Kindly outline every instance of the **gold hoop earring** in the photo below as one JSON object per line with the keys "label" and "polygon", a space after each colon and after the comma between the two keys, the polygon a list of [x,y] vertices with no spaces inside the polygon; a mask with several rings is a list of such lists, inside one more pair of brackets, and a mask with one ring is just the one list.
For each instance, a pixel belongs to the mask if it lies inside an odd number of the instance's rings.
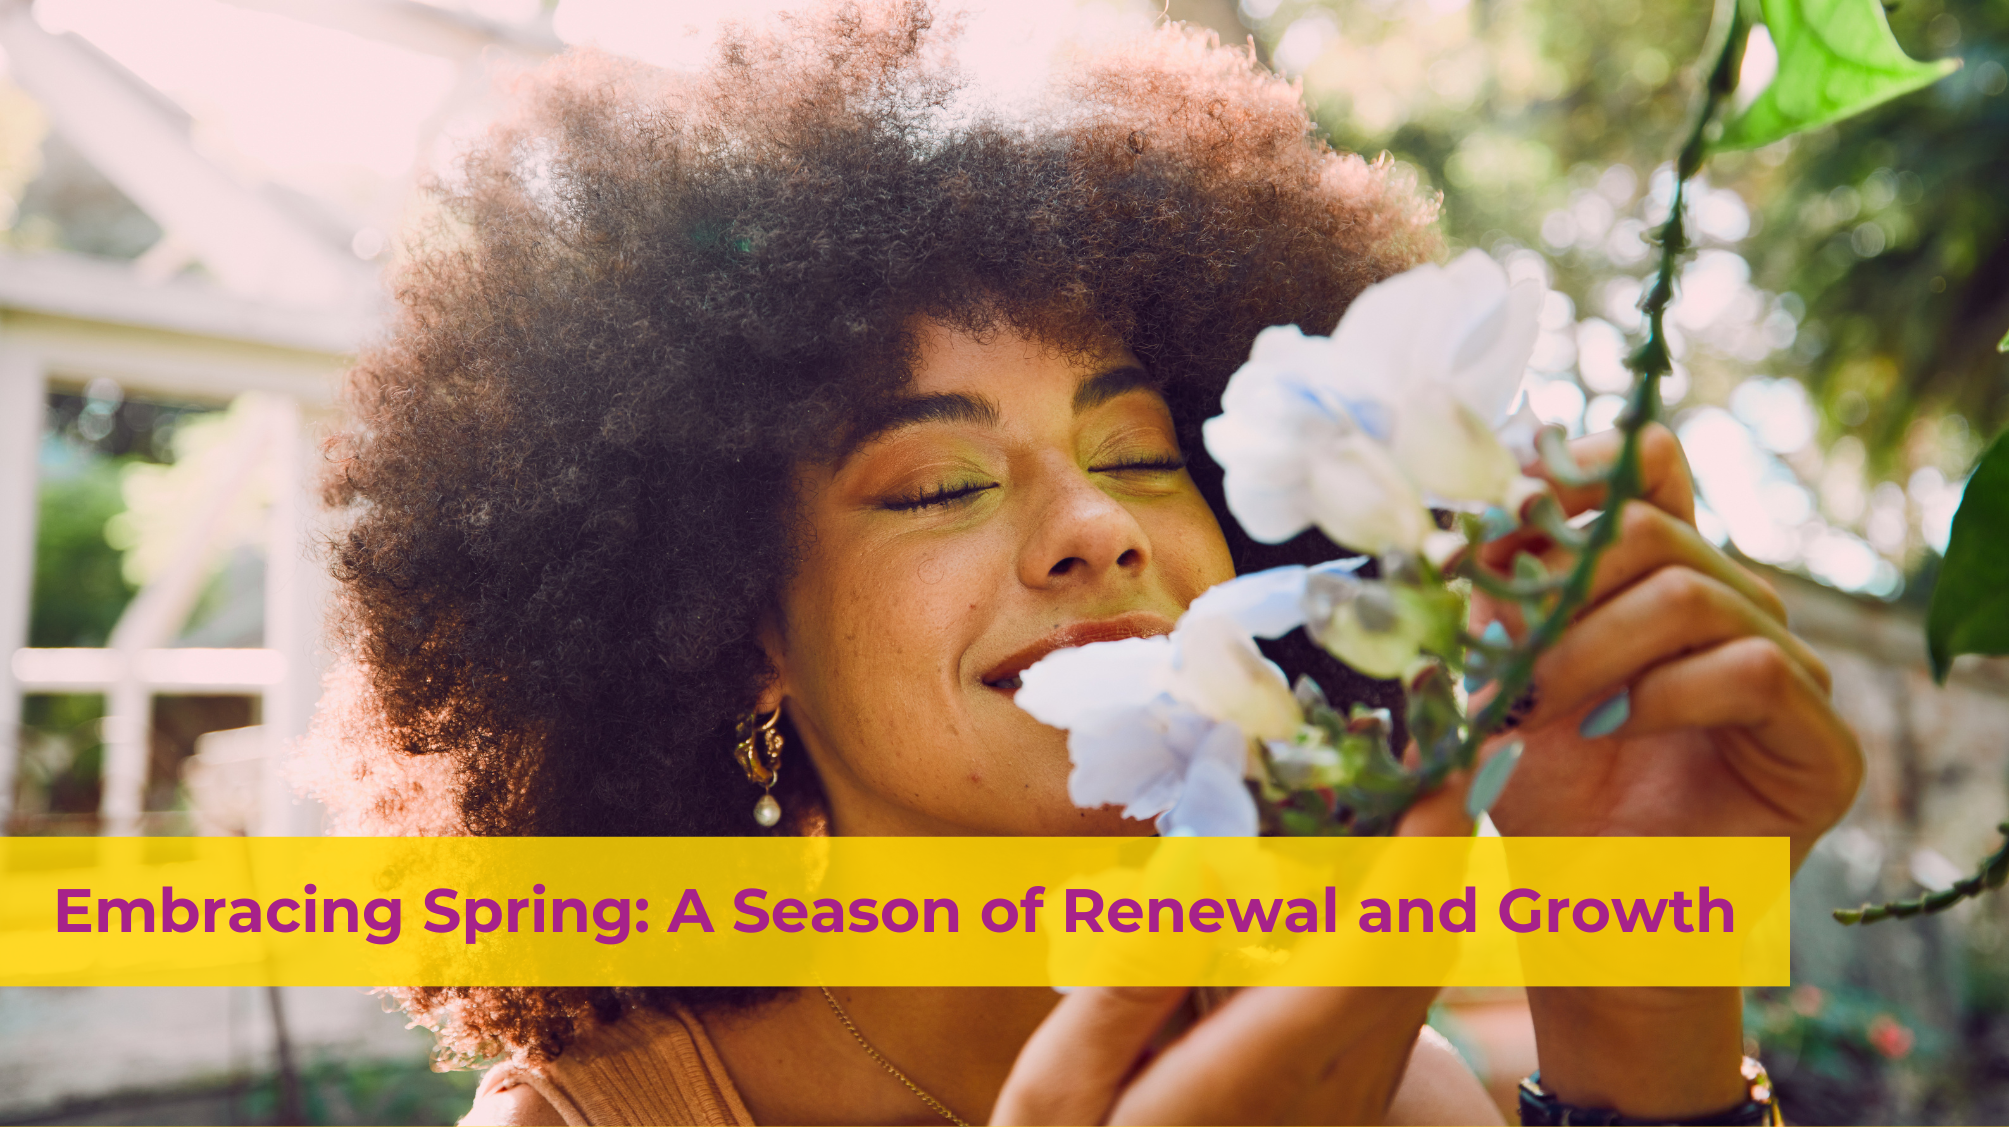
{"label": "gold hoop earring", "polygon": [[779,802],[771,795],[772,788],[777,780],[784,739],[776,729],[781,710],[777,708],[764,722],[759,720],[757,708],[739,721],[734,754],[750,782],[763,787],[765,792],[754,807],[754,819],[760,826],[770,828],[778,824],[782,812]]}

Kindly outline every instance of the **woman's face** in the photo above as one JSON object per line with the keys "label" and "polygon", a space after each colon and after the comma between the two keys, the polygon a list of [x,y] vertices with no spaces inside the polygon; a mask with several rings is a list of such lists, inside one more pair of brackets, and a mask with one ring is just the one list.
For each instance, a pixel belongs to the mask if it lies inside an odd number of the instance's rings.
{"label": "woman's face", "polygon": [[1168,632],[1193,597],[1234,574],[1218,522],[1183,468],[1170,413],[1129,350],[1116,343],[1083,358],[1004,331],[984,343],[930,323],[921,332],[917,377],[894,420],[835,462],[806,468],[801,477],[801,566],[764,641],[779,675],[763,705],[784,707],[824,782],[833,832],[845,834],[1079,834],[1148,832],[1148,823],[1124,820],[1116,809],[1080,810],[1068,801],[1065,734],[1037,722],[1012,703],[1017,673],[1053,648]]}

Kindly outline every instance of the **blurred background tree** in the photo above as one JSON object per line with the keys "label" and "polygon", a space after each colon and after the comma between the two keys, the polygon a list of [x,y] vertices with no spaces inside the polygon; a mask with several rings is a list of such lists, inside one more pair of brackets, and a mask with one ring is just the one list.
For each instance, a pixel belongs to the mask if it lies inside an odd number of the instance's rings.
{"label": "blurred background tree", "polygon": [[[1985,439],[2009,418],[2009,359],[1994,349],[2009,324],[2009,70],[2009,6],[1993,0],[1905,0],[1887,7],[1895,36],[1914,58],[1961,57],[1963,70],[1935,86],[1841,125],[1754,151],[1715,156],[1691,206],[1700,249],[1686,269],[1673,315],[1679,365],[1666,390],[1705,499],[1704,530],[1756,560],[1804,572],[1829,585],[1890,600],[1926,589],[1966,472]],[[1710,22],[1707,2],[1434,0],[1242,0],[1231,12],[1225,1],[1174,10],[1237,39],[1248,34],[1271,67],[1298,78],[1333,144],[1369,155],[1383,152],[1445,198],[1445,230],[1455,245],[1483,247],[1554,286],[1528,389],[1537,413],[1578,430],[1609,426],[1627,378],[1621,364],[1651,250],[1644,236],[1664,214],[1671,176],[1666,166],[1693,104],[1692,64]],[[1745,60],[1746,91],[1767,81],[1776,56],[1766,38]]]}

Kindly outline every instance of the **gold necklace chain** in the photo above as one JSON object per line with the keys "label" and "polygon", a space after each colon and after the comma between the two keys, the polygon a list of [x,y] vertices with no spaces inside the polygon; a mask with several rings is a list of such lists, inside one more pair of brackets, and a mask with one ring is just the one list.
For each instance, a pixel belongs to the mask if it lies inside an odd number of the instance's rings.
{"label": "gold necklace chain", "polygon": [[888,1073],[900,1082],[929,1107],[957,1127],[971,1127],[967,1122],[959,1117],[939,1100],[918,1086],[873,1047],[863,1036],[827,987],[818,987],[836,1016],[865,1052]]}

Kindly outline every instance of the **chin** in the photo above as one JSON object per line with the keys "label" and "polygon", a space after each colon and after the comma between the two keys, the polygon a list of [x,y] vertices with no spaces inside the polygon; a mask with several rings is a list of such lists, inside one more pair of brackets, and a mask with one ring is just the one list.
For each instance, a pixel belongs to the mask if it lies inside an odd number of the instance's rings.
{"label": "chin", "polygon": [[1039,827],[1015,831],[1022,836],[1148,836],[1155,833],[1155,821],[1150,819],[1141,820],[1124,818],[1120,807],[1108,806],[1095,809],[1085,809],[1069,805],[1064,808],[1045,812]]}

